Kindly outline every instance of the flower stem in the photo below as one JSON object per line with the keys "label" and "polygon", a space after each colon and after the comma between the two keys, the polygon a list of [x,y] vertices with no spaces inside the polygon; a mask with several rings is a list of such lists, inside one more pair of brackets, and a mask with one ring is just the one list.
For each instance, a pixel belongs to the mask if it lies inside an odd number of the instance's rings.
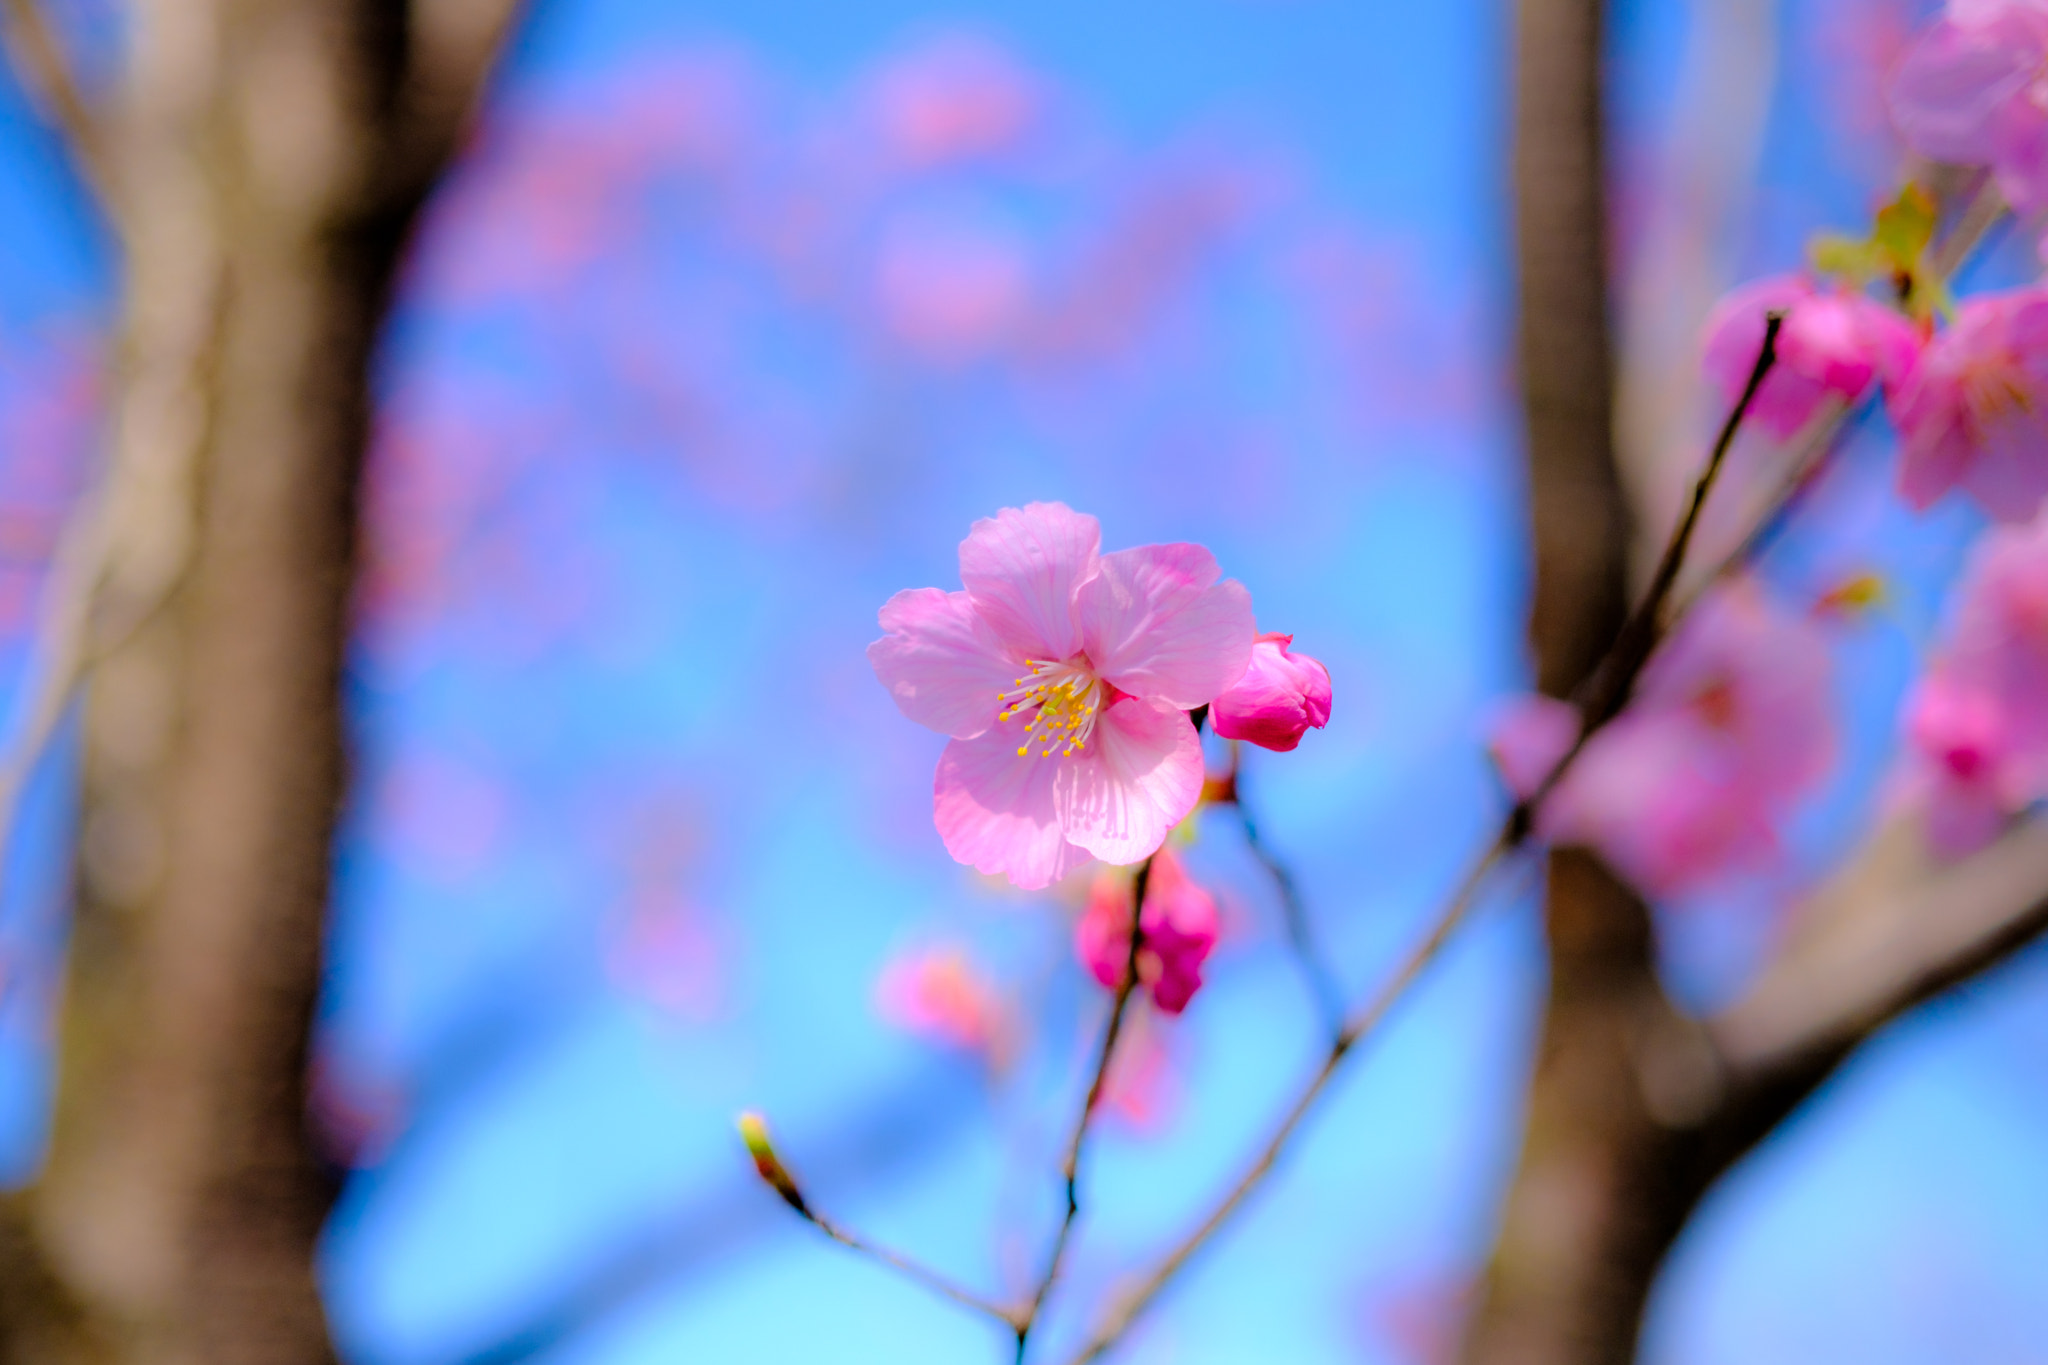
{"label": "flower stem", "polygon": [[1300,969],[1314,998],[1329,1039],[1334,1042],[1345,1026],[1345,1009],[1342,988],[1317,945],[1307,911],[1290,868],[1262,841],[1254,815],[1242,797],[1240,764],[1241,742],[1231,741],[1231,769],[1221,785],[1243,831],[1250,852],[1272,879],[1280,898],[1285,929]]}
{"label": "flower stem", "polygon": [[1428,932],[1374,996],[1343,1025],[1318,1068],[1279,1121],[1253,1160],[1204,1218],[1126,1293],[1067,1365],[1088,1365],[1114,1346],[1195,1254],[1221,1230],[1270,1174],[1303,1120],[1310,1114],[1346,1058],[1371,1035],[1442,950],[1472,910],[1496,865],[1531,839],[1538,806],[1564,776],[1588,740],[1620,712],[1650,654],[1673,622],[1664,620],[1666,608],[1706,500],[1721,472],[1729,448],[1775,362],[1783,314],[1768,317],[1763,345],[1743,391],[1727,417],[1697,480],[1688,507],[1672,532],[1645,596],[1623,625],[1591,679],[1580,737],[1533,794],[1515,805],[1492,840],[1475,857]]}
{"label": "flower stem", "polygon": [[882,1264],[957,1303],[998,1320],[1014,1330],[1019,1330],[1020,1313],[982,1296],[907,1256],[872,1242],[817,1211],[774,1148],[765,1123],[758,1114],[748,1113],[740,1117],[739,1128],[761,1179],[773,1189],[792,1210],[833,1241]]}
{"label": "flower stem", "polygon": [[1086,1098],[1072,1128],[1062,1167],[1066,1207],[1043,1273],[1029,1302],[1015,1321],[1018,1363],[1024,1361],[1029,1335],[1058,1277],[1079,1215],[1078,1176],[1081,1155],[1106,1084],[1127,1009],[1138,984],[1138,961],[1143,938],[1142,914],[1153,862],[1149,856],[1138,867],[1133,880],[1132,909],[1125,970],[1115,993]]}

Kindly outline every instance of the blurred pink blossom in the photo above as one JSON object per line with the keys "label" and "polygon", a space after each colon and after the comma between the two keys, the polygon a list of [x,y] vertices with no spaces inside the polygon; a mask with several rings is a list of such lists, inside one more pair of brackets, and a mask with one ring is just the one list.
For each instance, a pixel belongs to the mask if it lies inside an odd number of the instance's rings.
{"label": "blurred pink blossom", "polygon": [[385,840],[423,873],[448,883],[459,883],[485,869],[502,845],[512,801],[504,780],[452,755],[415,751],[389,769],[373,789],[373,810]]}
{"label": "blurred pink blossom", "polygon": [[2025,526],[1994,528],[1981,543],[1959,589],[1960,605],[1952,646],[1919,687],[1908,706],[1908,738],[1926,780],[1931,841],[1939,852],[1957,856],[1990,841],[2011,814],[2048,795],[2048,514]]}
{"label": "blurred pink blossom", "polygon": [[1036,503],[976,522],[959,550],[963,591],[907,590],[892,597],[879,614],[884,637],[868,648],[870,664],[905,716],[953,738],[939,761],[934,790],[935,822],[950,854],[984,872],[1005,874],[1019,888],[1040,889],[1095,858],[1130,864],[1150,855],[1199,799],[1204,776],[1200,742],[1186,711],[1212,701],[1248,665],[1255,631],[1248,591],[1224,579],[1211,552],[1192,544],[1152,545],[1100,555],[1098,522],[1057,503]]}
{"label": "blurred pink blossom", "polygon": [[1076,253],[1033,318],[1032,353],[1049,362],[1096,365],[1121,358],[1156,331],[1163,316],[1186,296],[1231,239],[1252,218],[1263,193],[1258,167],[1213,157],[1134,178],[1125,202]]}
{"label": "blurred pink blossom", "polygon": [[2048,4],[2040,0],[1952,0],[1944,13],[1907,52],[1890,91],[1893,116],[1909,147],[1937,161],[1990,166],[2008,203],[2023,213],[2048,205]]}
{"label": "blurred pink blossom", "polygon": [[2048,493],[2048,287],[2035,285],[2008,292],[1974,297],[1960,305],[1953,323],[1931,341],[1910,379],[1894,397],[1890,410],[1903,438],[1900,492],[1915,508],[1925,508],[1948,490],[1961,488],[1994,518],[2014,523],[2032,517]]}
{"label": "blurred pink blossom", "polygon": [[1509,791],[1519,800],[1533,795],[1575,742],[1581,727],[1580,711],[1570,703],[1539,694],[1529,694],[1510,699],[1502,708],[1490,729],[1489,750]]}
{"label": "blurred pink blossom", "polygon": [[[1153,858],[1140,924],[1142,935],[1138,956],[1138,977],[1157,1007],[1168,1014],[1180,1014],[1202,984],[1201,969],[1217,940],[1221,921],[1214,897],[1189,877],[1179,858],[1164,846]],[[1118,872],[1104,871],[1094,880],[1085,909],[1076,926],[1075,943],[1080,959],[1103,986],[1114,989],[1122,982],[1128,961],[1132,878]]]}
{"label": "blurred pink blossom", "polygon": [[1937,852],[1946,857],[1961,856],[1992,841],[2003,826],[2013,802],[2001,788],[2002,771],[2011,753],[2011,733],[1995,697],[1944,672],[1935,672],[1917,689],[1908,711],[1908,740],[1927,766],[1928,838]]}
{"label": "blurred pink blossom", "polygon": [[1123,1029],[1109,1067],[1097,1113],[1125,1129],[1147,1135],[1161,1132],[1178,1113],[1184,1093],[1184,1066],[1173,1045],[1179,1041],[1177,1032],[1162,1014],[1151,1011],[1134,1011]]}
{"label": "blurred pink blossom", "polygon": [[989,223],[972,220],[914,219],[893,223],[882,236],[877,263],[877,289],[883,321],[898,340],[930,357],[945,360],[966,359],[993,349],[1020,325],[1029,299],[1026,251],[1021,237]]}
{"label": "blurred pink blossom", "polygon": [[1762,348],[1768,311],[1782,310],[1786,315],[1779,341],[1777,364],[1761,385],[1750,418],[1777,437],[1790,437],[1806,425],[1830,396],[1854,402],[1877,380],[1892,387],[1905,379],[1921,346],[1913,325],[1897,312],[1859,293],[1820,290],[1803,275],[1783,275],[1760,280],[1737,289],[1719,303],[1706,323],[1704,370],[1726,401],[1732,404],[1745,388]]}
{"label": "blurred pink blossom", "polygon": [[872,105],[885,144],[905,162],[921,168],[1003,151],[1029,132],[1041,115],[1045,97],[1040,82],[998,43],[972,34],[949,34],[909,49],[881,70],[873,82]]}
{"label": "blurred pink blossom", "polygon": [[[1829,655],[1814,623],[1776,608],[1751,584],[1739,583],[1706,597],[1647,667],[1627,711],[1591,738],[1537,814],[1538,830],[1555,841],[1590,845],[1648,895],[1663,897],[1689,892],[1722,876],[1767,862],[1778,850],[1775,823],[1824,776],[1833,755]],[[1563,732],[1552,716],[1550,741]]]}
{"label": "blurred pink blossom", "polygon": [[960,1049],[982,1054],[998,1066],[1007,1053],[1010,1033],[1006,1010],[995,986],[957,945],[928,947],[896,957],[885,966],[878,981],[875,996],[877,1010],[889,1022],[908,1031]]}
{"label": "blurred pink blossom", "polygon": [[1290,654],[1291,635],[1267,633],[1257,636],[1247,671],[1216,698],[1211,709],[1211,723],[1220,738],[1247,741],[1268,749],[1285,752],[1295,749],[1307,728],[1322,728],[1329,719],[1332,697],[1331,679],[1325,666],[1310,656]]}

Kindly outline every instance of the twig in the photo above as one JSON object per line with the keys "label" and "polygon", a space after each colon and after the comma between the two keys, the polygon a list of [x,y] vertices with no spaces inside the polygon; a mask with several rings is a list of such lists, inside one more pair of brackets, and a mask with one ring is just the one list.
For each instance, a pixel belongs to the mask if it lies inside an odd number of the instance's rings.
{"label": "twig", "polygon": [[1691,581],[1686,591],[1675,593],[1672,611],[1683,616],[1715,585],[1757,559],[1771,545],[1817,482],[1857,414],[1865,407],[1837,404],[1815,429],[1799,452],[1789,461],[1769,497],[1761,503],[1763,510],[1737,544]]}
{"label": "twig", "polygon": [[1512,846],[1505,831],[1476,858],[1428,935],[1416,946],[1371,1000],[1342,1027],[1320,1066],[1278,1124],[1250,1166],[1201,1223],[1177,1244],[1138,1284],[1123,1295],[1111,1315],[1067,1365],[1087,1365],[1113,1346],[1179,1271],[1235,1213],[1269,1173],[1291,1138],[1355,1046],[1371,1034],[1447,943],[1474,904],[1491,871]]}
{"label": "twig", "polygon": [[1983,181],[1948,234],[1936,245],[1926,258],[1928,272],[1938,283],[1946,283],[1960,270],[1991,228],[2004,216],[2008,207],[2000,192],[1995,178],[1987,173]]}
{"label": "twig", "polygon": [[104,505],[98,493],[88,492],[69,517],[53,561],[29,657],[27,689],[19,721],[0,756],[0,868],[5,866],[22,794],[69,708],[87,665],[87,632],[103,569],[106,532]]}
{"label": "twig", "polygon": [[1104,1090],[1128,1006],[1139,982],[1138,965],[1143,936],[1142,914],[1153,862],[1149,857],[1137,867],[1133,882],[1132,913],[1124,975],[1116,990],[1088,1089],[1066,1147],[1062,1168],[1067,1205],[1042,1276],[1030,1300],[1020,1307],[1004,1306],[899,1253],[880,1246],[823,1215],[812,1206],[772,1145],[764,1120],[753,1112],[741,1115],[739,1129],[762,1179],[797,1213],[837,1243],[880,1262],[952,1300],[1002,1322],[1014,1334],[1018,1361],[1023,1360],[1031,1330],[1059,1275],[1079,1212],[1078,1175],[1081,1155]]}
{"label": "twig", "polygon": [[907,1256],[876,1244],[840,1225],[806,1205],[797,1211],[829,1238],[854,1251],[877,1261],[961,1305],[994,1318],[1014,1329],[1017,1325],[1014,1311],[983,1297]]}
{"label": "twig", "polygon": [[1880,829],[1853,860],[1803,905],[1791,937],[1741,999],[1706,1022],[1724,1066],[1738,1078],[1781,1073],[1817,1058],[1836,1059],[1893,1017],[1994,962],[2048,929],[2048,818],[2025,820],[1989,846],[1946,864],[1928,850],[1919,812],[1909,811]]}
{"label": "twig", "polygon": [[[1622,627],[1605,658],[1588,679],[1583,700],[1586,722],[1580,743],[1624,708],[1637,676],[1666,629],[1665,608],[1675,586],[1709,494],[1718,479],[1736,435],[1766,377],[1776,364],[1778,340],[1786,317],[1782,311],[1769,312],[1761,349],[1742,391],[1723,424],[1694,486],[1685,510],[1670,537],[1643,598]],[[1559,774],[1555,771],[1540,791],[1547,792]]]}
{"label": "twig", "polygon": [[1089,1088],[1070,1135],[1062,1168],[1066,1202],[1065,1213],[1055,1237],[1045,1269],[1029,1303],[1015,1322],[1016,1360],[1021,1364],[1025,1357],[1029,1335],[1059,1275],[1079,1212],[1078,1171],[1082,1150],[1106,1084],[1127,1007],[1137,987],[1144,903],[1149,887],[1152,859],[1148,858],[1138,866],[1133,882],[1132,911],[1125,969],[1114,996]]}
{"label": "twig", "polygon": [[[1789,464],[1760,515],[1739,543],[1693,583],[1688,592],[1679,595],[1673,610],[1683,616],[1711,586],[1757,558],[1770,545],[1820,475],[1853,421],[1866,404],[1840,405],[1820,422],[1801,451]],[[2008,210],[1994,179],[1987,175],[1950,231],[1927,257],[1928,272],[1935,283],[1946,284],[1966,263]]]}
{"label": "twig", "polygon": [[117,220],[115,182],[99,122],[81,95],[62,50],[37,0],[4,0],[17,63],[26,84],[39,89],[48,99],[58,127],[69,143],[81,177],[91,185],[110,217]]}
{"label": "twig", "polygon": [[1626,621],[1590,680],[1580,735],[1534,793],[1518,802],[1488,845],[1473,862],[1429,932],[1377,994],[1344,1026],[1318,1070],[1279,1122],[1256,1157],[1205,1218],[1129,1291],[1068,1365],[1087,1365],[1112,1347],[1190,1259],[1228,1222],[1275,1166],[1284,1149],[1343,1062],[1377,1027],[1443,948],[1475,904],[1489,874],[1502,858],[1520,848],[1534,832],[1536,808],[1561,780],[1589,739],[1620,713],[1641,670],[1666,629],[1664,610],[1707,498],[1725,462],[1726,454],[1762,383],[1775,364],[1783,314],[1768,316],[1764,341],[1745,387],[1724,423],[1693,490],[1691,501],[1672,533],[1644,598]]}
{"label": "twig", "polygon": [[1279,894],[1285,928],[1300,969],[1315,999],[1330,1040],[1334,1041],[1344,1029],[1345,1009],[1342,989],[1320,951],[1292,872],[1262,841],[1255,818],[1241,795],[1240,741],[1231,741],[1231,765],[1218,802],[1228,802],[1235,812],[1250,852],[1272,879]]}
{"label": "twig", "polygon": [[742,1114],[738,1127],[763,1181],[771,1186],[789,1207],[833,1241],[881,1263],[953,1301],[1017,1329],[1018,1313],[978,1294],[909,1257],[879,1245],[828,1218],[812,1206],[772,1145],[764,1119],[755,1113]]}

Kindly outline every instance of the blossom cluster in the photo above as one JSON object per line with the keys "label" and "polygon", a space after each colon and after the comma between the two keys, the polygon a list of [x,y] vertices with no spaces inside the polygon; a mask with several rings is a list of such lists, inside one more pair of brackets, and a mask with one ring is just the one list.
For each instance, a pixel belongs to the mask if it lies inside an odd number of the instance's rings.
{"label": "blossom cluster", "polygon": [[1963,301],[1945,327],[1914,321],[1843,282],[1821,283],[1806,275],[1785,275],[1747,285],[1724,300],[1710,319],[1704,361],[1708,376],[1731,402],[1740,393],[1757,355],[1768,312],[1784,315],[1777,362],[1756,396],[1753,417],[1761,427],[1779,437],[1795,436],[1836,403],[1853,403],[1877,386],[1902,442],[1898,489],[1908,504],[1923,510],[1951,491],[1961,491],[1997,520],[2017,523],[2031,518],[2048,496],[2048,287],[2037,284]]}
{"label": "blossom cluster", "polygon": [[[1831,424],[1874,393],[1899,435],[1898,494],[1917,510],[1958,492],[1996,522],[1967,578],[1953,646],[1918,688],[1908,707],[1907,735],[1935,849],[1953,855],[1986,843],[2011,815],[2048,795],[2048,472],[2048,287],[2039,282],[1954,302],[1935,247],[1942,214],[1927,191],[1911,183],[1877,214],[1867,239],[1819,238],[1811,270],[1756,280],[1730,293],[1705,324],[1702,370],[1725,403],[1739,403],[1761,359],[1770,316],[1780,318],[1774,361],[1748,402],[1747,422],[1774,440],[1827,439]],[[1563,701],[1525,697],[1499,718],[1493,752],[1509,788],[1523,798],[1544,792],[1533,819],[1547,838],[1591,846],[1650,896],[1677,896],[1771,862],[1781,822],[1827,773],[1832,746],[1828,652],[1815,619],[1772,604],[1756,581],[1712,590],[1646,671],[1626,713],[1593,734],[1567,768],[1558,765],[1581,737],[1581,716]],[[1955,0],[1905,54],[1889,93],[1893,117],[1910,148],[1932,160],[1980,168],[1988,186],[2019,213],[2048,207],[2048,4],[2041,0]]]}
{"label": "blossom cluster", "polygon": [[[1812,623],[1777,606],[1753,583],[1741,582],[1704,600],[1646,670],[1628,710],[1593,736],[1537,810],[1537,829],[1553,841],[1596,846],[1615,868],[1650,896],[1671,896],[1693,891],[1730,872],[1766,865],[1777,851],[1776,825],[1828,770],[1833,751],[1829,654]],[[1495,755],[1510,787],[1522,798],[1533,795],[1577,739],[1582,724],[1577,711],[1566,702],[1533,696],[1514,705],[1495,734]]]}
{"label": "blossom cluster", "polygon": [[[960,548],[961,590],[907,590],[885,604],[869,660],[904,715],[949,737],[934,780],[934,823],[953,858],[1026,889],[1043,889],[1101,862],[1073,934],[1079,959],[1105,988],[1122,988],[1130,969],[1157,1011],[1178,1014],[1195,994],[1221,925],[1215,901],[1164,843],[1204,795],[1203,718],[1219,737],[1285,752],[1330,718],[1330,675],[1283,634],[1258,632],[1249,595],[1202,546],[1169,543],[1103,553],[1097,522],[1056,503],[1035,503],[976,523]],[[1963,215],[1912,182],[1878,211],[1867,237],[1817,240],[1810,269],[1754,281],[1732,292],[1707,319],[1701,362],[1708,381],[1767,440],[1826,444],[1850,409],[1875,397],[1899,434],[1898,493],[1916,510],[1960,493],[1997,523],[1968,576],[1953,645],[1911,698],[1908,733],[1937,848],[1957,853],[1987,841],[2013,813],[2048,796],[2048,285],[2038,283],[1954,301],[1947,280]],[[1775,601],[1760,579],[1741,575],[1706,589],[1636,680],[1625,711],[1594,728],[1566,701],[1526,697],[1503,714],[1492,745],[1503,776],[1544,839],[1590,846],[1651,897],[1679,897],[1776,861],[1782,825],[1830,771],[1835,745],[1828,620],[1848,598],[1804,612]],[[1889,93],[1893,116],[1908,144],[1928,159],[1982,168],[1981,181],[2018,212],[2048,208],[2048,0],[1956,0],[1907,53]],[[961,1004],[959,971],[947,969],[928,993],[948,1006],[916,1017],[963,1044],[986,1035],[986,1008]],[[1776,317],[1775,355],[1763,355]]]}
{"label": "blossom cluster", "polygon": [[[1035,503],[976,522],[958,552],[963,590],[913,589],[892,596],[878,617],[884,634],[867,652],[875,672],[905,716],[950,737],[934,777],[934,820],[953,858],[1028,890],[1046,887],[1097,861],[1126,867],[1153,858],[1146,901],[1139,911],[1140,974],[1159,1009],[1178,1014],[1193,994],[1217,930],[1214,904],[1161,845],[1202,799],[1206,769],[1195,716],[1207,715],[1219,736],[1285,752],[1330,718],[1331,679],[1319,661],[1291,651],[1292,636],[1257,632],[1248,590],[1224,577],[1212,552],[1193,544],[1161,544],[1103,553],[1098,521],[1058,503]],[[1130,943],[1129,883],[1102,881],[1077,934],[1083,960],[1107,986],[1121,982],[1124,967],[1109,939]]]}
{"label": "blossom cluster", "polygon": [[2023,527],[1995,527],[1979,545],[1961,586],[1960,607],[1951,646],[1919,685],[1908,706],[1908,740],[1919,765],[1928,805],[1929,832],[1936,849],[1951,856],[1975,850],[1997,834],[2011,815],[2048,796],[2048,514]]}

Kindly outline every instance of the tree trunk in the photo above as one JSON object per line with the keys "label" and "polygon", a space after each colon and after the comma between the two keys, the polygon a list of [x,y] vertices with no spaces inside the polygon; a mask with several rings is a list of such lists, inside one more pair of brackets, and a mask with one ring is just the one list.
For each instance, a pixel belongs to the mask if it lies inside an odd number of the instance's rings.
{"label": "tree trunk", "polygon": [[[1478,1310],[1463,1347],[1470,1365],[1618,1365],[1630,1361],[1649,1279],[1671,1233],[1651,1217],[1649,1191],[1669,1168],[1638,1070],[1644,1037],[1685,1037],[1658,987],[1646,907],[1589,853],[1562,849],[1551,854],[1546,913],[1550,985],[1523,1151]],[[1629,520],[1614,457],[1602,99],[1603,7],[1599,0],[1520,0],[1517,11],[1515,176],[1520,284],[1519,356],[1526,416],[1535,566],[1531,632],[1540,688],[1563,697],[1584,681],[1620,627],[1626,610]]]}
{"label": "tree trunk", "polygon": [[510,4],[382,0],[144,0],[135,7],[131,79],[110,136],[111,205],[126,246],[126,320],[116,360],[112,455],[91,537],[101,556],[89,580],[82,884],[62,1037],[61,1092],[48,1169],[26,1222],[46,1273],[77,1306],[64,1320],[65,1357],[174,1365],[295,1365],[333,1359],[314,1276],[314,1249],[335,1185],[305,1129],[308,1037],[318,995],[333,832],[347,778],[340,685],[354,557],[357,480],[370,423],[368,368],[409,225],[450,150]]}

